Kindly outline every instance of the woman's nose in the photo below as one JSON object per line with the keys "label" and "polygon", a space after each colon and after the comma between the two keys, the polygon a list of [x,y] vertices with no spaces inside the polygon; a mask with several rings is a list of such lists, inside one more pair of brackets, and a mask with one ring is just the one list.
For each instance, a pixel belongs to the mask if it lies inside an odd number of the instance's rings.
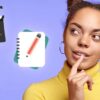
{"label": "woman's nose", "polygon": [[85,48],[88,48],[90,44],[89,36],[85,35],[82,35],[79,40],[78,42],[78,46]]}

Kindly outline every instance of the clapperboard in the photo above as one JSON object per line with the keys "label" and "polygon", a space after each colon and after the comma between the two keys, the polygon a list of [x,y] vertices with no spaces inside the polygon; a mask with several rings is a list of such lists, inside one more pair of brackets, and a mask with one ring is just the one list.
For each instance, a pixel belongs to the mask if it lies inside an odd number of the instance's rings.
{"label": "clapperboard", "polygon": [[[5,36],[4,23],[4,15],[3,15],[1,16],[0,17],[0,42],[5,42],[6,38],[5,40]],[[0,6],[0,10],[1,9],[4,7]]]}

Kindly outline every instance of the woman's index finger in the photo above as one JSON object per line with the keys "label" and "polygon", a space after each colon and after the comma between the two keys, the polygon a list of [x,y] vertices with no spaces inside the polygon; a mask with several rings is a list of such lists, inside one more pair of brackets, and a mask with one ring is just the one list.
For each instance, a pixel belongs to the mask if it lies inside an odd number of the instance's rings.
{"label": "woman's index finger", "polygon": [[84,58],[84,55],[81,55],[81,56],[78,60],[72,67],[70,74],[70,76],[75,75],[77,72],[77,70]]}

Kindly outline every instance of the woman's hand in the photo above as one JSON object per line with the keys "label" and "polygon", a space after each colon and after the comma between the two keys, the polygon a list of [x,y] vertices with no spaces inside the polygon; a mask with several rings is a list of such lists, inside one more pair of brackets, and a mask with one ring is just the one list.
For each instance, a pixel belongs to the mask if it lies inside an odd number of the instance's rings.
{"label": "woman's hand", "polygon": [[89,91],[90,90],[92,90],[92,85],[93,83],[91,77],[86,74],[84,70],[83,70],[79,72],[77,72],[77,70],[84,58],[83,54],[79,59],[73,66],[69,75],[67,79],[68,85],[69,99],[70,100],[84,100],[84,84],[87,83]]}

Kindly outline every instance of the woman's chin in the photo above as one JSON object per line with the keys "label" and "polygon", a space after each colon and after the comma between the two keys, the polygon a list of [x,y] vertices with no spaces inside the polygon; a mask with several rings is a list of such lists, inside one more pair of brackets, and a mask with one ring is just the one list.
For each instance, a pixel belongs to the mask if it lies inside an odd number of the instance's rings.
{"label": "woman's chin", "polygon": [[[78,70],[84,70],[88,69],[87,65],[89,65],[84,62],[82,62],[78,68]],[[67,63],[70,68],[72,68],[72,65],[73,67],[76,62],[76,61],[69,62],[67,59]]]}

